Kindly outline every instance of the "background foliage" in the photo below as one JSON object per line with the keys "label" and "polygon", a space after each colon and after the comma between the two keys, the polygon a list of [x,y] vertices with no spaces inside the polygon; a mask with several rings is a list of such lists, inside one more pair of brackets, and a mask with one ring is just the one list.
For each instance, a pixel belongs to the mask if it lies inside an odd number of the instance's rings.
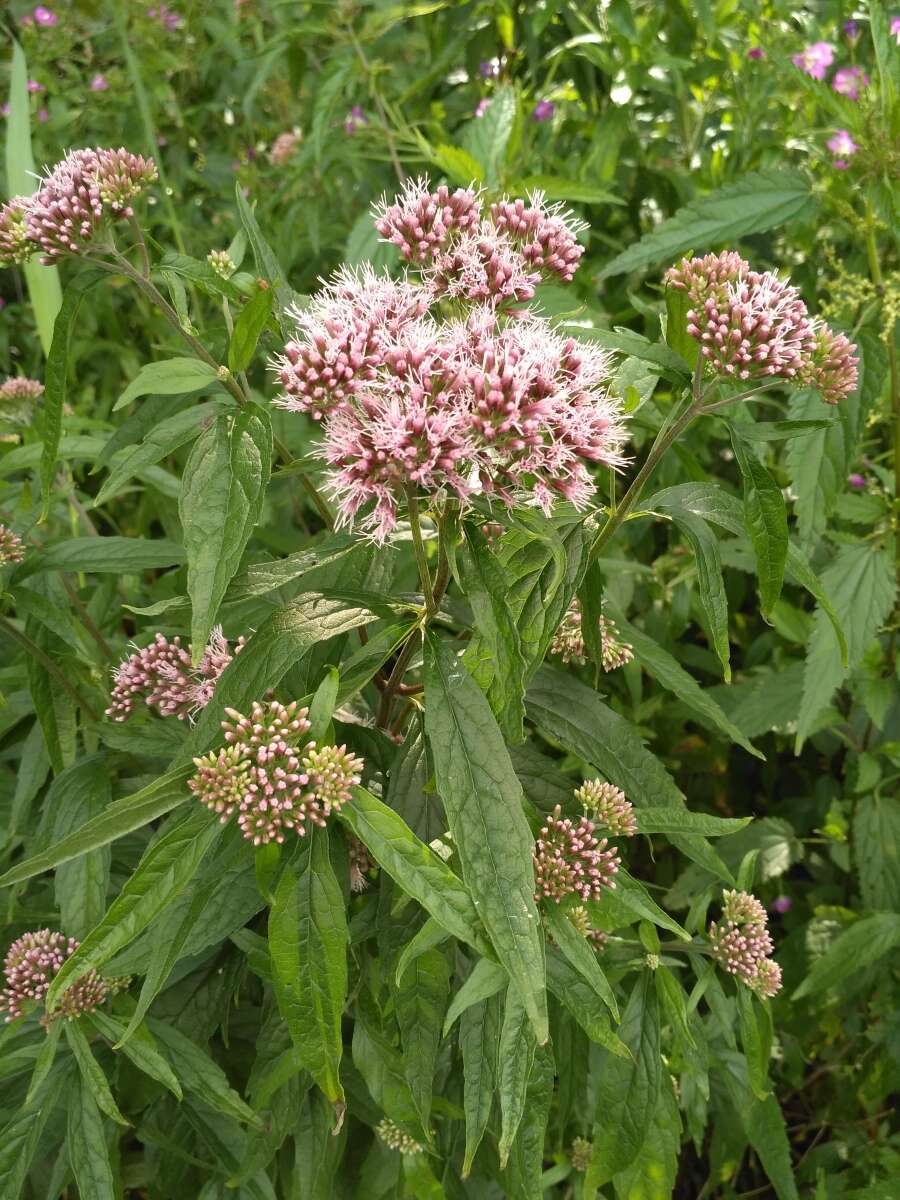
{"label": "background foliage", "polygon": [[[54,163],[69,146],[122,144],[156,156],[162,171],[145,223],[164,258],[156,276],[183,322],[254,388],[258,479],[271,425],[281,447],[269,484],[210,546],[202,508],[216,509],[217,469],[191,469],[227,399],[202,364],[154,375],[147,365],[185,357],[184,344],[141,295],[63,266],[0,273],[0,369],[43,379],[48,390],[31,426],[0,443],[0,511],[31,546],[28,562],[2,578],[0,765],[7,940],[43,924],[80,938],[106,974],[136,976],[129,994],[48,1040],[34,1019],[6,1027],[0,1063],[4,1084],[0,1195],[214,1197],[563,1196],[815,1196],[817,1200],[889,1200],[900,1186],[900,1142],[890,1117],[900,1078],[896,944],[900,943],[900,706],[897,685],[898,194],[900,55],[882,5],[552,1],[533,3],[182,3],[166,23],[158,7],[84,2],[55,6],[55,25],[21,25],[21,3],[3,18],[22,49],[10,58],[5,167],[10,194],[25,187],[32,161]],[[414,712],[402,746],[361,720],[379,701],[372,678],[408,628],[403,607],[376,607],[418,586],[408,545],[382,550],[329,535],[295,472],[312,434],[305,419],[270,410],[266,352],[277,348],[285,288],[305,295],[340,262],[397,265],[370,227],[369,204],[416,171],[518,194],[538,185],[588,220],[587,254],[572,289],[543,288],[543,309],[621,352],[615,384],[630,410],[633,454],[642,457],[686,380],[675,334],[662,344],[662,272],[679,254],[737,245],[758,268],[788,269],[812,307],[852,334],[861,349],[861,386],[833,415],[812,392],[773,398],[764,411],[695,424],[654,476],[654,519],[628,522],[590,574],[637,659],[598,683],[593,668],[543,667],[527,693],[528,742],[515,747],[497,806],[522,782],[529,812],[547,811],[597,768],[646,805],[753,822],[715,841],[726,875],[653,833],[630,847],[627,883],[596,917],[613,938],[598,960],[621,1017],[614,1036],[607,1009],[559,946],[547,952],[551,1046],[537,1046],[527,1024],[528,995],[495,964],[458,870],[422,847],[447,831],[446,706]],[[208,748],[223,706],[280,683],[285,696],[317,695],[338,736],[367,757],[372,777],[345,820],[280,864],[180,804],[191,754]],[[194,728],[148,717],[123,728],[103,719],[111,669],[133,637],[160,629],[200,643],[216,618],[231,637],[254,629],[257,649]],[[730,871],[768,906],[786,987],[764,1010],[679,949],[701,931]],[[791,541],[785,588],[766,593],[744,525],[743,432],[786,498]],[[507,756],[484,722],[482,692],[457,678],[442,642],[426,650],[425,687],[449,690],[483,763]],[[856,103],[793,67],[790,56],[823,39],[873,79]],[[579,529],[557,523],[570,575],[545,586],[535,645],[563,610],[580,571]],[[345,834],[353,830],[383,865],[366,893],[348,897]],[[430,1153],[400,1156],[371,1135],[385,1114]],[[575,1137],[592,1138],[607,1175],[574,1172],[570,1151]],[[848,170],[836,170],[825,141],[840,127],[860,145]],[[229,247],[240,268],[229,290],[218,284],[204,256]],[[272,162],[274,139],[292,130],[298,139],[287,162]],[[236,338],[227,329],[222,295],[242,314]],[[333,1102],[349,1105],[338,1133]]]}

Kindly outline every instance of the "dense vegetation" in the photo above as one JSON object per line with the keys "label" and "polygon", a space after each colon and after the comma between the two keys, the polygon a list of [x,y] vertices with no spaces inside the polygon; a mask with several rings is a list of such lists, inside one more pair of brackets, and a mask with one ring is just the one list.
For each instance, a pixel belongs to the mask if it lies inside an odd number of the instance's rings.
{"label": "dense vegetation", "polygon": [[900,14],[869,4],[546,0],[279,3],[267,0],[25,5],[6,10],[5,205],[0,213],[0,880],[6,920],[0,1044],[0,1198],[255,1200],[749,1197],[890,1200],[900,1194],[898,954],[900,943],[900,367]]}

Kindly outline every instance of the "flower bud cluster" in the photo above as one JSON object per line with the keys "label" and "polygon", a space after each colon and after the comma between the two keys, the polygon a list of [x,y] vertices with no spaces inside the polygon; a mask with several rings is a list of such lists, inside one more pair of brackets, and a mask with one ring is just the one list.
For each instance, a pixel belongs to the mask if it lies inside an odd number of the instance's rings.
{"label": "flower bud cluster", "polygon": [[30,422],[35,402],[43,395],[44,385],[39,381],[20,376],[7,377],[0,387],[0,422],[15,425],[26,425]]}
{"label": "flower bud cluster", "polygon": [[582,901],[599,898],[604,888],[614,888],[616,875],[621,861],[615,848],[608,848],[607,838],[599,839],[595,836],[595,824],[584,815],[576,822],[562,816],[561,806],[557,805],[552,814],[548,816],[536,841],[533,856],[537,900],[544,898],[560,903],[568,895],[575,895]]}
{"label": "flower bud cluster", "polygon": [[195,668],[192,664],[192,646],[182,647],[180,636],[169,639],[159,632],[148,646],[137,650],[116,667],[110,705],[105,714],[118,722],[128,720],[140,700],[163,716],[175,716],[181,720],[189,719],[210,702],[219,677],[246,641],[240,636],[232,651],[219,625],[213,629],[200,662]]}
{"label": "flower bud cluster", "polygon": [[394,1150],[406,1155],[418,1154],[423,1152],[423,1147],[414,1139],[388,1118],[384,1117],[375,1128],[376,1135],[389,1149]]}
{"label": "flower bud cluster", "polygon": [[575,797],[581,804],[594,823],[608,831],[614,837],[624,836],[631,837],[637,833],[637,822],[633,805],[627,799],[623,791],[612,784],[598,779],[593,779],[585,782],[575,793]]}
{"label": "flower bud cluster", "polygon": [[13,197],[0,211],[0,267],[24,261],[35,251],[42,251],[42,262],[50,264],[67,254],[80,254],[94,237],[105,219],[117,220],[132,215],[131,202],[158,176],[154,161],[123,149],[98,149],[72,150],[52,168],[33,195]]}
{"label": "flower bud cluster", "polygon": [[725,970],[765,999],[774,996],[781,988],[781,969],[769,956],[774,948],[768,929],[768,919],[764,906],[749,893],[734,890],[723,893],[723,915],[720,923],[711,923],[708,931],[713,957]]}
{"label": "flower bud cluster", "polygon": [[[4,961],[5,988],[0,994],[0,1010],[5,1010],[7,1023],[22,1016],[29,1002],[41,1003],[55,977],[65,961],[78,947],[79,942],[56,931],[45,928],[24,934],[11,944]],[[71,1019],[94,1010],[113,994],[128,985],[128,979],[105,980],[92,969],[64,992],[53,1015]]]}
{"label": "flower bud cluster", "polygon": [[303,740],[310,727],[307,709],[293,702],[285,706],[275,700],[264,704],[254,701],[249,718],[232,709],[225,709],[228,719],[222,722],[226,746],[194,760],[197,771],[188,784],[198,799],[226,823],[235,813],[243,836],[257,845],[284,841],[286,830],[305,836],[307,824],[325,826],[326,818],[350,799],[352,788],[360,783],[363,763],[343,746],[316,747],[315,742]]}
{"label": "flower bud cluster", "polygon": [[[583,665],[588,657],[582,626],[581,602],[575,597],[550,642],[549,653],[560,657],[565,664]],[[602,668],[607,673],[628,663],[634,658],[632,646],[621,639],[615,621],[601,614],[597,621],[600,641],[600,655]]]}
{"label": "flower bud cluster", "polygon": [[4,524],[0,523],[0,567],[19,563],[23,561],[25,556],[25,545],[16,533]]}
{"label": "flower bud cluster", "polygon": [[700,344],[700,352],[715,373],[741,381],[775,378],[803,386],[815,386],[827,403],[837,403],[857,386],[857,361],[853,347],[843,335],[834,334],[827,325],[810,316],[798,290],[772,272],[761,273],[750,270],[748,263],[732,250],[721,254],[683,260],[665,274],[668,285],[686,292],[691,306],[687,313],[687,332]]}

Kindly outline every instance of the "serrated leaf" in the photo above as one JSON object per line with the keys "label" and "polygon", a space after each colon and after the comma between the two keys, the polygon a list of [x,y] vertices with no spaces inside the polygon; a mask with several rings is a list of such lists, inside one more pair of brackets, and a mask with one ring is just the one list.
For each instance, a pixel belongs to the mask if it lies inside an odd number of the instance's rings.
{"label": "serrated leaf", "polygon": [[742,427],[730,425],[731,441],[743,480],[744,492],[744,510],[747,527],[755,553],[760,600],[763,615],[767,617],[780,597],[784,576],[788,546],[788,533],[786,507],[781,490],[742,436]]}
{"label": "serrated leaf", "polygon": [[116,1192],[112,1168],[109,1157],[103,1121],[93,1090],[83,1079],[79,1078],[68,1095],[66,1107],[68,1112],[67,1143],[70,1164],[80,1195],[95,1200],[116,1200]]}
{"label": "serrated leaf", "polygon": [[112,412],[118,411],[143,395],[183,395],[205,388],[218,381],[217,369],[197,358],[178,357],[167,360],[145,364],[117,400]]}
{"label": "serrated leaf", "polygon": [[184,548],[164,538],[134,538],[110,536],[73,538],[58,542],[30,555],[17,574],[18,579],[41,572],[52,570],[118,574],[134,574],[147,570],[164,568],[182,563],[185,557]]}
{"label": "serrated leaf", "polygon": [[235,323],[228,350],[228,367],[233,374],[238,374],[246,369],[252,361],[258,341],[267,323],[273,307],[274,292],[268,287],[258,289],[240,312]]}
{"label": "serrated leaf", "polygon": [[[61,925],[70,937],[83,938],[100,920],[105,910],[110,867],[110,853],[108,847],[100,847],[58,866],[54,881],[56,901],[60,912]],[[109,768],[102,755],[92,755],[77,762],[56,776],[44,800],[48,810],[56,814],[53,826],[53,843],[57,844],[66,836],[81,828],[108,808],[111,793]]]}
{"label": "serrated leaf", "polygon": [[269,919],[269,946],[273,969],[275,992],[280,1010],[305,1068],[331,1102],[341,1101],[344,1094],[339,1075],[342,1050],[341,1019],[347,996],[347,953],[348,937],[343,897],[329,860],[327,832],[315,829],[301,845],[295,867],[287,864],[277,887]]}
{"label": "serrated leaf", "polygon": [[706,522],[685,509],[670,507],[669,512],[689,543],[694,556],[697,573],[698,596],[708,622],[711,645],[722,665],[726,683],[731,677],[728,626],[728,605],[724,584],[718,540]]}
{"label": "serrated leaf", "polygon": [[655,227],[639,241],[617,256],[602,269],[600,279],[645,268],[654,263],[668,263],[684,252],[702,252],[716,245],[733,243],[741,237],[775,228],[807,212],[811,206],[812,195],[807,178],[799,172],[773,169],[751,173],[729,183],[716,191],[692,201]]}
{"label": "serrated leaf", "polygon": [[82,1018],[115,1048],[121,1045],[121,1052],[140,1070],[167,1088],[178,1100],[182,1100],[182,1089],[168,1061],[159,1051],[155,1041],[144,1022],[125,1041],[126,1023],[99,1009]]}
{"label": "serrated leaf", "polygon": [[751,821],[752,817],[740,818],[722,818],[703,813],[689,811],[683,808],[640,807],[636,811],[638,831],[645,834],[664,833],[694,833],[709,837],[719,837],[731,835],[746,827]]}
{"label": "serrated leaf", "polygon": [[840,649],[826,614],[820,607],[815,614],[813,631],[807,648],[803,692],[797,719],[797,744],[799,748],[811,730],[818,715],[847,675],[848,670],[860,662],[892,608],[897,586],[892,562],[887,553],[871,543],[863,542],[842,546],[822,575],[822,586],[830,597],[838,620],[846,633],[848,653],[846,668],[841,661]]}
{"label": "serrated leaf", "polygon": [[900,914],[884,912],[860,918],[838,935],[823,955],[814,961],[807,976],[793,994],[794,1001],[810,994],[821,994],[889,954],[900,942]]}
{"label": "serrated leaf", "polygon": [[294,294],[287,282],[286,275],[273,251],[264,237],[254,214],[243,193],[241,181],[237,180],[235,184],[235,200],[241,223],[246,233],[252,249],[257,271],[273,288],[276,306],[276,316],[282,333],[287,340],[294,333],[293,322],[287,310],[294,304]]}
{"label": "serrated leaf", "polygon": [[598,1004],[596,992],[575,970],[559,951],[551,947],[547,951],[547,976],[549,989],[572,1015],[591,1041],[608,1049],[614,1055],[630,1059],[630,1051],[612,1029],[607,1009]]}
{"label": "serrated leaf", "polygon": [[566,333],[581,340],[593,342],[605,348],[654,365],[674,383],[684,385],[690,379],[691,369],[686,360],[669,346],[654,342],[631,330],[624,328],[607,329],[601,328],[587,328],[574,323],[561,326]]}
{"label": "serrated leaf", "polygon": [[448,643],[429,635],[426,641],[425,672],[425,727],[434,761],[436,781],[460,858],[465,882],[501,962],[520,991],[540,1044],[548,1035],[542,939],[533,895],[532,838],[522,807],[523,795],[500,731],[485,698]]}
{"label": "serrated leaf", "polygon": [[514,988],[508,987],[506,995],[504,1013],[500,1036],[498,1058],[499,1071],[497,1089],[501,1114],[501,1131],[498,1147],[501,1168],[505,1168],[525,1110],[527,1087],[537,1045],[525,1010],[520,998]]}
{"label": "serrated leaf", "polygon": [[94,1057],[87,1039],[78,1021],[64,1021],[57,1024],[65,1024],[65,1035],[78,1066],[83,1086],[91,1092],[100,1110],[116,1123],[127,1127],[130,1123],[121,1113],[116,1104],[105,1075]]}
{"label": "serrated leaf", "polygon": [[496,89],[484,114],[468,123],[463,134],[463,148],[482,166],[484,182],[491,186],[496,186],[501,182],[506,152],[514,126],[517,105],[515,91],[509,86],[504,85]]}
{"label": "serrated leaf", "polygon": [[528,1078],[522,1116],[506,1169],[508,1193],[526,1200],[543,1200],[545,1193],[543,1182],[543,1170],[548,1119],[554,1094],[554,1061],[549,1046],[537,1046]]}
{"label": "serrated leaf", "polygon": [[463,187],[468,187],[471,183],[480,184],[485,180],[485,168],[472,154],[462,148],[446,144],[440,144],[431,150],[431,161],[443,171],[452,182]]}
{"label": "serrated leaf", "polygon": [[577,930],[558,904],[548,903],[545,909],[544,920],[559,950],[571,966],[591,988],[596,996],[606,1005],[615,1021],[619,1021],[619,1010],[613,991],[594,950],[581,933]]}
{"label": "serrated leaf", "polygon": [[591,184],[550,175],[541,174],[528,176],[515,184],[509,191],[518,194],[526,194],[540,190],[549,201],[565,201],[589,205],[600,205],[605,204],[624,205],[625,201],[613,192]]}
{"label": "serrated leaf", "polygon": [[748,987],[737,987],[737,1002],[741,1043],[747,1063],[749,1084],[757,1099],[764,1100],[771,1091],[768,1075],[768,1063],[771,1052],[772,1034],[771,1015]]}
{"label": "serrated leaf", "polygon": [[675,1193],[681,1146],[681,1120],[678,1104],[671,1086],[665,1079],[661,1086],[658,1101],[643,1144],[632,1164],[612,1180],[617,1200],[666,1200]]}
{"label": "serrated leaf", "polygon": [[227,587],[235,573],[260,513],[271,468],[272,434],[269,416],[255,404],[248,404],[234,416],[221,415],[197,439],[184,470],[179,507],[188,562],[187,590],[192,602],[191,635],[196,663],[203,652]]}
{"label": "serrated leaf", "polygon": [[877,794],[861,798],[858,803],[853,823],[853,848],[861,894],[866,907],[900,912],[900,798]]}

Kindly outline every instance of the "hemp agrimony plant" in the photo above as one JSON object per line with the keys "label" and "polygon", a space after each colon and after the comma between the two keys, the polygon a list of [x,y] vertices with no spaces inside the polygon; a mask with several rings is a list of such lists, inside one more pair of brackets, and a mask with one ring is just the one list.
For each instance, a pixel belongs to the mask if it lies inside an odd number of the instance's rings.
{"label": "hemp agrimony plant", "polygon": [[[69,280],[43,381],[8,380],[0,401],[21,427],[43,405],[42,522],[12,513],[0,528],[5,633],[25,652],[34,681],[37,760],[15,802],[4,876],[12,912],[31,888],[62,926],[23,929],[5,955],[6,1043],[24,1090],[22,1111],[5,1130],[5,1195],[19,1193],[40,1145],[59,1148],[58,1183],[72,1172],[82,1196],[109,1196],[132,1142],[177,1147],[170,1194],[322,1195],[295,1181],[321,1168],[348,1195],[540,1196],[557,1184],[585,1200],[611,1181],[618,1195],[638,1195],[635,1173],[680,1120],[669,1069],[677,1062],[698,1096],[725,1088],[781,1196],[788,1134],[767,1082],[773,1035],[771,1003],[783,984],[766,909],[754,895],[758,853],[718,853],[748,822],[694,809],[613,698],[646,671],[705,722],[759,755],[722,706],[646,633],[604,607],[605,580],[627,560],[631,522],[675,522],[695,554],[702,630],[729,678],[728,609],[712,524],[726,528],[757,575],[762,611],[773,613],[787,571],[829,611],[827,595],[801,549],[789,542],[784,498],[758,447],[827,423],[755,421],[756,404],[802,388],[837,406],[859,386],[855,346],[809,313],[799,291],[775,272],[756,272],[735,250],[682,260],[667,271],[665,339],[656,344],[552,317],[543,298],[576,276],[585,227],[558,204],[415,180],[376,207],[373,227],[400,260],[394,270],[342,267],[310,297],[292,293],[244,195],[236,194],[243,234],[205,261],[165,251],[144,233],[140,208],[156,178],[155,163],[122,149],[75,150],[0,213],[2,261],[60,263]],[[64,473],[61,425],[79,299],[132,285],[182,353],[145,364],[127,384],[115,409],[138,404],[98,455],[97,512],[140,472],[177,464],[176,499],[149,538],[97,529],[82,507],[85,537],[46,538]],[[665,457],[687,446],[698,421],[723,422],[743,481],[743,501],[702,481],[647,492]],[[615,371],[641,355],[668,373],[673,402],[645,455],[628,446],[634,407]],[[698,884],[683,922],[660,904],[642,845],[686,859]],[[51,768],[46,821],[30,830],[29,808]],[[74,576],[107,578],[85,599]],[[72,624],[54,612],[68,592]],[[257,275],[239,270],[249,244]]]}

